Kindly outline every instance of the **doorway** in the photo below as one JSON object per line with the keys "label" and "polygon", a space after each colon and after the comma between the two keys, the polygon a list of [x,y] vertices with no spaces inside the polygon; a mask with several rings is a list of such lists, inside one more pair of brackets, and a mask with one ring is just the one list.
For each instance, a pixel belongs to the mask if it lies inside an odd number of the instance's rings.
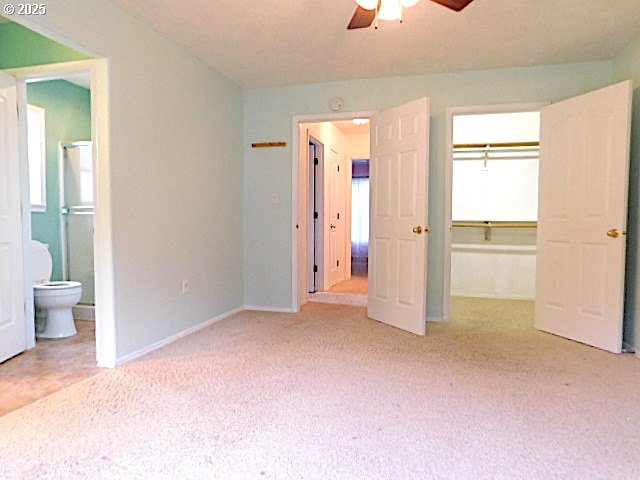
{"label": "doorway", "polygon": [[[23,213],[22,223],[23,233],[24,294],[27,307],[25,313],[26,328],[25,349],[35,348],[35,328],[33,302],[33,264],[30,244],[32,236],[31,200],[28,195],[29,167],[27,148],[28,142],[27,111],[29,85],[47,82],[60,82],[70,80],[81,82],[84,78],[85,86],[89,86],[90,108],[90,124],[87,138],[67,138],[56,148],[57,162],[68,143],[73,143],[77,140],[90,141],[92,146],[90,156],[93,172],[88,176],[84,171],[85,187],[89,178],[94,199],[95,210],[92,229],[94,254],[92,263],[99,266],[93,279],[95,304],[95,309],[85,308],[81,316],[95,316],[95,353],[92,355],[99,367],[114,367],[116,362],[112,251],[111,230],[110,171],[108,149],[108,80],[106,60],[87,60],[74,62],[12,69],[5,71],[16,79],[18,106],[22,120],[19,130],[20,144],[21,181]],[[62,276],[62,260],[60,260],[59,272]],[[65,215],[61,209],[57,215]]]}
{"label": "doorway", "polygon": [[[448,159],[445,180],[445,274],[443,306],[446,320],[451,318],[452,252],[453,221],[454,117],[458,115],[486,114],[540,110],[539,196],[536,215],[536,267],[534,328],[616,353],[622,352],[625,242],[627,211],[627,195],[631,117],[632,82],[625,81],[549,105],[489,109],[482,107],[447,109],[447,125]],[[457,225],[463,228],[472,227],[483,228],[486,239],[494,227],[489,220],[479,225]],[[506,219],[522,228],[533,227],[526,218]],[[484,151],[481,166],[486,167],[488,151]],[[517,184],[517,177],[509,176],[509,181]],[[519,187],[518,194],[530,187]],[[511,229],[516,225],[503,225]],[[491,150],[488,141],[485,149]],[[479,145],[462,145],[471,148]],[[484,193],[490,199],[491,193]]]}
{"label": "doorway", "polygon": [[444,319],[450,319],[454,313],[453,303],[466,304],[473,298],[475,303],[497,304],[501,301],[515,301],[532,302],[535,298],[535,285],[538,176],[541,103],[509,106],[449,108],[447,112],[447,172],[445,184],[446,215],[445,240],[445,297],[443,301]]}
{"label": "doorway", "polygon": [[[451,223],[450,266],[451,315],[457,320],[474,318],[471,312],[481,310],[484,318],[493,319],[495,327],[505,331],[513,326],[506,323],[524,320],[527,325],[533,326],[533,305],[535,298],[536,244],[540,125],[540,110],[508,112],[477,111],[454,113],[451,118],[451,213],[448,219]],[[519,313],[510,316],[509,311]]]}
{"label": "doorway", "polygon": [[[365,305],[367,290],[366,253],[368,249],[368,161],[370,139],[368,119],[358,118],[331,122],[310,122],[301,124],[301,128],[308,140],[308,149],[304,156],[307,175],[306,235],[307,239],[305,273],[307,280],[307,293],[309,300]],[[355,257],[357,274],[353,275]],[[364,215],[367,221],[362,221]]]}

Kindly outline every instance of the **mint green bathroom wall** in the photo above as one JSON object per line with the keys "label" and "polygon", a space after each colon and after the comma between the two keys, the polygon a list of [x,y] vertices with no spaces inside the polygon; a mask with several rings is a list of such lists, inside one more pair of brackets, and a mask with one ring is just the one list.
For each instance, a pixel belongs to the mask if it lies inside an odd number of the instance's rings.
{"label": "mint green bathroom wall", "polygon": [[640,348],[640,210],[640,52],[640,35],[617,57],[614,63],[614,70],[616,81],[630,80],[634,82],[632,121],[631,150],[629,188],[629,209],[627,231],[627,250],[625,310],[625,324],[624,341],[628,346],[637,350]]}
{"label": "mint green bathroom wall", "polygon": [[[106,242],[112,243],[113,267],[114,315],[117,359],[123,359],[243,306],[243,149],[243,96],[241,87],[108,1],[100,0],[47,0],[47,14],[39,17],[16,17],[16,21],[95,58],[105,58],[108,65],[109,160],[111,216],[111,234]],[[182,284],[184,277],[190,281],[190,291],[183,295]]]}
{"label": "mint green bathroom wall", "polygon": [[[442,306],[444,263],[443,255],[445,152],[445,113],[446,107],[557,101],[611,84],[613,77],[613,62],[588,63],[505,69],[351,81],[247,90],[244,97],[245,174],[244,179],[244,243],[245,304],[250,305],[287,309],[292,307],[291,269],[292,265],[292,204],[292,119],[294,115],[330,113],[330,99],[336,95],[344,99],[344,112],[379,111],[425,96],[431,99],[429,189],[429,225],[427,313],[429,318],[438,319],[444,315]],[[250,143],[260,141],[286,141],[287,148],[251,149]],[[270,201],[273,191],[279,194],[280,202],[275,204]]]}
{"label": "mint green bathroom wall", "polygon": [[90,58],[85,55],[50,39],[14,22],[0,23],[0,69],[29,66],[80,60]]}
{"label": "mint green bathroom wall", "polygon": [[66,143],[91,139],[91,115],[90,90],[63,80],[55,80],[28,84],[27,89],[28,104],[44,108],[45,112],[46,144],[46,193],[47,207],[45,212],[32,212],[32,238],[48,244],[53,260],[52,280],[62,280],[62,256],[60,232],[60,210],[58,148],[59,142]]}

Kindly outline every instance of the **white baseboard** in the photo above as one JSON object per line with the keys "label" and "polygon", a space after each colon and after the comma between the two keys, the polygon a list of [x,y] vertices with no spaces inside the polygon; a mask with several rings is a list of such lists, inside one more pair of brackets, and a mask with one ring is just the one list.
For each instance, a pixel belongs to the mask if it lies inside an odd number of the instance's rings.
{"label": "white baseboard", "polygon": [[426,321],[429,322],[438,323],[442,323],[449,322],[450,320],[450,318],[437,317],[427,317]]}
{"label": "white baseboard", "polygon": [[91,321],[95,321],[95,305],[75,305],[72,309],[74,319],[87,320]]}
{"label": "white baseboard", "polygon": [[253,306],[250,306],[248,305],[244,307],[244,310],[253,311],[275,312],[276,313],[296,313],[293,309],[289,308],[277,307]]}
{"label": "white baseboard", "polygon": [[[120,365],[129,362],[153,351],[176,341],[186,336],[196,332],[215,323],[231,316],[244,310],[246,308],[240,307],[217,316],[214,318],[184,330],[164,339],[138,350],[123,356],[116,358],[115,365]],[[98,366],[111,367],[114,365],[101,365],[99,361]]]}

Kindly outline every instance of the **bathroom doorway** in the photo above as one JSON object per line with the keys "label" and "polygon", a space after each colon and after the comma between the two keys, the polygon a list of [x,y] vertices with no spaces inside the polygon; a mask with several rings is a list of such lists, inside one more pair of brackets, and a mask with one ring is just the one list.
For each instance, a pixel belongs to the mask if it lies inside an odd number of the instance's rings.
{"label": "bathroom doorway", "polygon": [[[111,367],[115,365],[115,335],[113,309],[113,277],[110,228],[110,199],[108,141],[108,126],[107,63],[103,60],[89,60],[76,62],[10,69],[5,71],[14,77],[18,109],[22,121],[19,126],[22,204],[24,295],[26,299],[26,307],[23,318],[26,325],[25,340],[22,350],[35,348],[35,324],[33,276],[33,266],[32,239],[43,234],[43,230],[52,234],[53,248],[51,276],[56,279],[62,279],[62,248],[60,186],[60,145],[83,141],[91,141],[93,146],[91,154],[94,167],[91,181],[96,205],[94,224],[94,265],[100,265],[100,269],[96,271],[92,289],[99,300],[95,312],[93,354],[92,365]],[[56,95],[48,95],[52,102],[49,106],[50,112],[60,109],[48,126],[60,129],[56,132],[49,128],[50,133],[56,133],[48,148],[45,137],[41,141],[41,158],[34,169],[30,168],[28,154],[28,111],[33,107],[28,107],[29,102],[36,103],[42,90],[57,91],[75,89],[72,98],[82,97],[86,107],[83,115],[78,115],[75,107],[56,105]],[[65,118],[75,121],[82,117],[85,121],[78,121],[84,130],[80,131],[58,120]],[[45,125],[41,129],[41,134],[46,136],[46,115],[42,113]],[[41,222],[31,221],[39,213]],[[46,169],[47,159],[52,168]],[[83,316],[89,315],[85,309]],[[36,173],[30,175],[29,169]],[[56,231],[61,233],[56,237]]]}
{"label": "bathroom doorway", "polygon": [[[77,343],[86,343],[88,354],[85,361],[91,362],[91,352],[95,358],[95,320],[94,231],[94,187],[90,73],[26,82],[28,159],[31,211],[31,238],[34,252],[32,270],[34,281],[35,332],[36,342],[48,342],[47,349],[55,354],[57,344],[62,349],[64,344],[57,339],[78,335]],[[72,318],[67,314],[68,320],[53,324],[54,312],[44,306],[43,295],[51,296],[57,293],[61,301],[67,298]],[[42,282],[46,285],[56,285],[45,291]]]}

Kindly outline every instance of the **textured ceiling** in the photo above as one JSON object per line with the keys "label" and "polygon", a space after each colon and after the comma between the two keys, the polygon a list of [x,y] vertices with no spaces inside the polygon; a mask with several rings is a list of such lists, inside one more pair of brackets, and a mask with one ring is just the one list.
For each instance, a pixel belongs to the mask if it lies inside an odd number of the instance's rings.
{"label": "textured ceiling", "polygon": [[207,63],[247,88],[380,77],[613,59],[640,31],[640,0],[476,0],[462,12],[456,13],[428,0],[422,0],[415,6],[405,10],[404,23],[380,22],[380,29],[346,31],[346,27],[355,9],[355,0],[134,0],[110,0]]}

